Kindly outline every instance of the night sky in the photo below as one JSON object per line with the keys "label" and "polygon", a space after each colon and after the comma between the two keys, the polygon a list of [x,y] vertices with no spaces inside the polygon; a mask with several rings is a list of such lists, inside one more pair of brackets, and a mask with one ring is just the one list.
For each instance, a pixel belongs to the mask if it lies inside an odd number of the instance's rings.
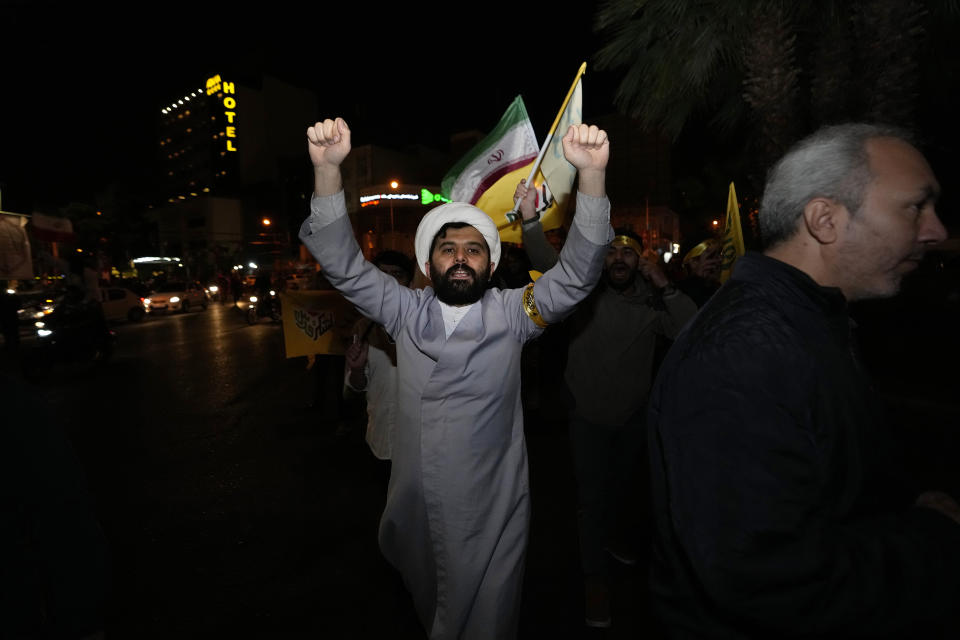
{"label": "night sky", "polygon": [[[581,61],[589,60],[596,48],[591,33],[593,3],[581,3],[578,16],[521,16],[516,3],[484,3],[484,12],[469,17],[469,34],[457,29],[449,3],[428,14],[421,4],[398,3],[393,10],[364,5],[346,12],[330,3],[321,3],[310,13],[278,3],[259,4],[255,11],[223,5],[197,9],[198,4],[160,3],[150,4],[148,21],[140,4],[107,11],[78,3],[2,2],[0,22],[4,53],[0,107],[0,180],[4,210],[30,213],[33,209],[52,211],[69,201],[88,201],[109,182],[147,176],[155,153],[155,116],[161,107],[212,73],[269,74],[317,93],[320,116],[344,114],[354,131],[354,142],[398,146],[418,141],[444,150],[451,133],[471,129],[490,130],[516,94],[522,94],[539,138],[546,132]],[[589,68],[585,84],[585,114],[610,111],[610,91],[591,93],[591,82],[598,86]],[[309,123],[290,123],[291,127],[304,130]]]}
{"label": "night sky", "polygon": [[[0,183],[3,210],[29,213],[36,210],[54,213],[67,202],[90,202],[109,183],[150,179],[155,154],[157,111],[214,72],[252,77],[268,74],[317,93],[319,117],[344,115],[352,126],[355,144],[373,143],[394,148],[416,141],[445,151],[451,133],[474,129],[490,131],[516,94],[522,94],[539,139],[545,134],[581,61],[591,62],[600,44],[592,29],[597,0],[581,2],[564,14],[547,3],[523,3],[495,0],[472,4],[399,3],[388,9],[362,3],[318,3],[310,13],[285,2],[260,3],[253,9],[176,2],[150,4],[146,20],[143,6],[130,4],[107,10],[80,3],[0,0],[0,39],[4,51],[0,87]],[[958,201],[953,185],[960,184],[960,93],[955,88],[958,65],[936,63],[924,69],[930,93],[924,96],[922,122],[925,137],[935,143],[929,157],[944,187],[942,214],[949,227],[956,228]],[[589,67],[584,82],[584,118],[610,113],[618,76]],[[675,162],[683,155],[692,171],[704,164],[707,141],[692,133],[675,150]],[[291,122],[289,127],[301,132],[309,123]]]}

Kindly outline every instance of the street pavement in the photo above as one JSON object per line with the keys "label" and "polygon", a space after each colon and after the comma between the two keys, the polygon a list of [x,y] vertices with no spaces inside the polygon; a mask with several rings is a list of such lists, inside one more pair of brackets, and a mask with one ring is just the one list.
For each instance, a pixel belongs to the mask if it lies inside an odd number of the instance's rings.
{"label": "street pavement", "polygon": [[[230,304],[214,304],[208,309],[115,326],[119,337],[115,356],[103,367],[70,366],[58,369],[34,390],[61,420],[85,472],[97,514],[109,543],[112,559],[112,589],[107,638],[423,638],[423,634],[399,578],[380,556],[375,537],[386,490],[373,458],[362,439],[362,419],[351,404],[341,417],[331,407],[330,394],[318,393],[318,370],[306,371],[306,358],[285,359],[280,326],[266,322],[251,327]],[[575,489],[565,424],[530,416],[527,433],[533,513],[521,617],[521,638],[658,638],[646,604],[643,563],[619,569],[614,582],[613,628],[603,631],[584,628],[576,536]],[[960,403],[955,392],[956,376],[941,376],[921,367],[932,355],[903,349],[873,360],[895,424],[910,434],[904,451],[918,482],[960,495],[957,464]],[[890,340],[885,327],[871,324],[874,349]],[[2,367],[14,370],[8,358]]]}

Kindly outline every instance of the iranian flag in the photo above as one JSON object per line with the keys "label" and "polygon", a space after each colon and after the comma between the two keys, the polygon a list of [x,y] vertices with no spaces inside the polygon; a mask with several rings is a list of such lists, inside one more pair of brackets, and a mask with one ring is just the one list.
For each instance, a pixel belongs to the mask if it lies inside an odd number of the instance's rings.
{"label": "iranian flag", "polygon": [[586,67],[583,63],[541,149],[521,97],[517,96],[493,131],[480,142],[450,170],[441,183],[443,194],[451,200],[473,204],[489,215],[496,224],[503,242],[522,243],[522,232],[513,197],[518,184],[523,178],[538,191],[535,204],[543,229],[548,230],[563,225],[563,215],[576,173],[575,168],[567,162],[563,154],[561,140],[569,127],[582,121],[582,91],[580,77]]}
{"label": "iranian flag", "polygon": [[[523,177],[521,169],[530,167],[538,156],[539,148],[534,131],[521,96],[518,95],[506,111],[496,127],[455,165],[442,180],[441,187],[443,195],[453,201],[465,202],[477,205],[496,221],[513,208],[513,194],[520,178],[505,181],[503,177],[518,173]],[[478,204],[481,198],[487,203],[485,207]]]}

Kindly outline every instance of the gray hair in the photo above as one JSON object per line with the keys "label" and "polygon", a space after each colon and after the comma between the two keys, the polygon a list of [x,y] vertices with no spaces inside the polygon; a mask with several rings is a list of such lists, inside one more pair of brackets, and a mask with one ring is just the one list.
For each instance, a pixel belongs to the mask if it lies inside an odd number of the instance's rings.
{"label": "gray hair", "polygon": [[890,126],[859,123],[849,123],[824,127],[795,144],[772,168],[768,173],[759,215],[760,228],[763,245],[768,248],[788,239],[799,229],[798,223],[807,203],[816,197],[825,197],[840,202],[854,216],[861,207],[866,188],[872,178],[866,146],[872,138],[893,137],[914,145],[912,136],[903,130]]}

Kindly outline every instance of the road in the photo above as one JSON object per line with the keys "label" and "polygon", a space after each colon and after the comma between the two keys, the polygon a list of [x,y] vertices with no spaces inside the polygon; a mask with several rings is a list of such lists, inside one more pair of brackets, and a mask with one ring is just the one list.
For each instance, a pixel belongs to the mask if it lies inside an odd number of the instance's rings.
{"label": "road", "polygon": [[[255,638],[424,637],[397,574],[382,560],[375,539],[385,491],[358,426],[339,434],[337,420],[323,407],[311,407],[318,385],[304,358],[285,359],[280,326],[266,322],[251,327],[231,305],[215,303],[208,310],[148,318],[140,324],[119,324],[115,356],[103,368],[60,367],[38,391],[63,421],[84,469],[112,552],[114,589],[108,631],[113,638]],[[576,542],[573,476],[562,424],[528,429],[533,511],[522,621],[523,637],[584,637]],[[630,637],[635,626],[643,623],[640,569],[623,569],[619,627],[608,637]]]}
{"label": "road", "polygon": [[[345,431],[327,406],[313,406],[318,383],[303,358],[285,359],[280,326],[266,322],[251,327],[232,305],[215,303],[208,310],[149,318],[141,324],[119,324],[115,357],[100,369],[59,368],[37,392],[62,420],[84,470],[113,556],[113,587],[107,638],[423,638],[405,590],[378,553],[376,531],[385,491],[357,424]],[[533,512],[521,623],[521,638],[657,637],[647,614],[642,567],[623,568],[615,578],[614,627],[606,633],[584,630],[577,553],[573,477],[564,425],[530,421],[527,430]],[[937,486],[958,494],[958,400],[951,393],[956,377],[931,390],[909,360],[917,355],[903,348],[880,372],[895,424],[911,432],[907,454],[918,480],[946,481]],[[885,341],[890,326],[876,325],[873,347]]]}

